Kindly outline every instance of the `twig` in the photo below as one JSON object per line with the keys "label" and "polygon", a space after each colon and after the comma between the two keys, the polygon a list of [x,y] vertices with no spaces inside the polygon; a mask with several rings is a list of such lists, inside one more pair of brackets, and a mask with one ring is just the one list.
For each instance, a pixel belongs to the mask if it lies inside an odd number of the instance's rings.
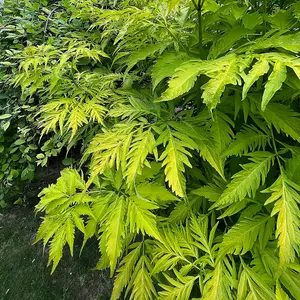
{"label": "twig", "polygon": [[43,42],[45,42],[46,34],[50,18],[51,18],[52,14],[56,11],[58,7],[55,7],[51,12],[50,10],[50,14],[49,12],[44,28],[44,31]]}

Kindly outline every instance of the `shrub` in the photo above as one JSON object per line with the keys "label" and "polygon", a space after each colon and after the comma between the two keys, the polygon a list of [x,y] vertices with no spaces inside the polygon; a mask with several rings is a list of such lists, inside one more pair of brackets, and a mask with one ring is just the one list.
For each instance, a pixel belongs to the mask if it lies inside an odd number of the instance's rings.
{"label": "shrub", "polygon": [[29,103],[33,98],[36,104],[36,112],[33,123],[41,129],[41,134],[60,141],[62,147],[79,147],[82,157],[79,168],[65,168],[57,182],[42,191],[36,210],[45,214],[36,239],[50,245],[49,260],[53,273],[63,254],[63,248],[67,244],[72,255],[76,230],[83,234],[83,247],[89,238],[98,237],[100,257],[97,269],[109,268],[116,281],[111,299],[118,299],[123,293],[131,299],[278,299],[297,298],[300,291],[297,282],[300,278],[298,256],[300,241],[299,222],[300,182],[298,169],[300,150],[299,88],[300,66],[299,3],[280,1],[150,1],[82,1],[60,2],[65,7],[63,29],[54,41],[50,35],[43,44],[31,45],[15,56],[19,63],[19,70],[12,83],[21,87],[23,99]]}
{"label": "shrub", "polygon": [[49,157],[57,155],[61,150],[61,146],[58,140],[54,137],[43,139],[39,144],[40,133],[34,121],[34,115],[36,111],[37,100],[33,97],[29,98],[22,94],[21,89],[10,85],[11,80],[15,77],[18,72],[18,60],[14,57],[23,51],[26,47],[40,44],[47,40],[48,43],[57,43],[57,38],[58,33],[64,33],[64,13],[65,9],[61,4],[44,1],[34,1],[6,0],[0,11],[0,130],[0,151],[1,155],[0,160],[0,207],[7,205],[8,200],[17,200],[18,203],[26,198],[22,193],[24,192],[24,183],[29,182],[35,178],[36,170],[36,164],[46,166]]}

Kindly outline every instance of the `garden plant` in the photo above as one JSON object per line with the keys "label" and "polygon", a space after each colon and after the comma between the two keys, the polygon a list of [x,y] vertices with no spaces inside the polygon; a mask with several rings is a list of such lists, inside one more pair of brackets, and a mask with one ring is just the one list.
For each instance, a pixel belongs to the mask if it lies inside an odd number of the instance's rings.
{"label": "garden plant", "polygon": [[[89,239],[97,239],[99,246],[99,262],[95,269],[109,269],[114,282],[111,299],[140,299],[267,300],[300,299],[300,267],[299,262],[300,240],[300,29],[300,1],[210,0],[75,0],[50,2],[21,1],[40,22],[32,24],[29,17],[23,33],[14,33],[19,41],[1,45],[2,56],[7,56],[3,78],[7,87],[16,97],[2,96],[6,111],[1,116],[2,132],[8,131],[14,118],[26,118],[24,131],[12,126],[14,134],[26,134],[12,142],[20,153],[35,151],[25,169],[21,159],[12,160],[13,150],[3,133],[1,151],[8,151],[8,159],[22,163],[19,167],[24,180],[34,176],[34,164],[47,165],[49,157],[74,150],[79,158],[64,169],[55,183],[42,190],[36,212],[44,214],[36,239],[49,248],[49,263],[54,273],[66,249],[73,255],[74,239],[82,240],[82,250]],[[4,172],[12,166],[1,157],[3,176],[18,177],[20,172]],[[0,40],[9,40],[9,34]]]}

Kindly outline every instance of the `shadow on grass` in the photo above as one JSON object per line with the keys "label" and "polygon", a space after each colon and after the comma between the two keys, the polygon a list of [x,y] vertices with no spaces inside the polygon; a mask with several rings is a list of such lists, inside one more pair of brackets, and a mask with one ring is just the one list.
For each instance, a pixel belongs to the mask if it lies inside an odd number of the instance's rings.
{"label": "shadow on grass", "polygon": [[60,300],[67,299],[78,300],[105,300],[110,298],[111,290],[111,281],[107,272],[92,271],[91,269],[95,266],[99,257],[96,240],[86,245],[86,246],[80,258],[79,255],[80,244],[75,245],[74,258],[69,255],[67,251],[54,274],[50,275],[50,268],[47,268],[47,253],[43,254],[42,244],[32,246],[40,221],[34,215],[32,209],[28,208],[15,208],[10,210],[0,211],[0,300]]}

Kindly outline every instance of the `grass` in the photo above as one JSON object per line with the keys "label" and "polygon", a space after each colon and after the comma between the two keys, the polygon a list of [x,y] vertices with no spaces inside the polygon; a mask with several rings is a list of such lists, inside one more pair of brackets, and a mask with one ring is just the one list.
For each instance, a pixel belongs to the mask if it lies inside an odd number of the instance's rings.
{"label": "grass", "polygon": [[43,254],[42,244],[32,245],[40,221],[35,217],[32,209],[22,207],[0,211],[0,300],[61,300],[66,299],[79,300],[105,300],[110,298],[111,290],[111,280],[106,272],[95,271],[91,270],[96,264],[99,257],[96,240],[87,245],[81,256],[79,258],[80,240],[79,236],[78,242],[75,246],[74,259],[69,255],[67,251],[54,274],[50,276],[50,268],[47,268],[47,253]]}

